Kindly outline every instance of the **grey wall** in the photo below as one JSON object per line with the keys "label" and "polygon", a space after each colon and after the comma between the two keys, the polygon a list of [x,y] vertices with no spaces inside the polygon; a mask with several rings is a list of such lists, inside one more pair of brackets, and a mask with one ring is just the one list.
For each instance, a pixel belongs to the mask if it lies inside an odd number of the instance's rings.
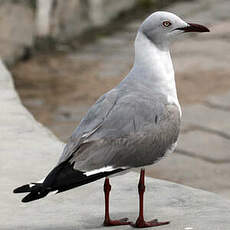
{"label": "grey wall", "polygon": [[7,64],[12,64],[25,54],[27,47],[31,47],[34,45],[36,38],[51,38],[58,41],[64,41],[82,33],[86,29],[107,24],[109,21],[121,12],[133,7],[138,0],[66,0],[68,1],[60,0],[0,0],[0,56]]}

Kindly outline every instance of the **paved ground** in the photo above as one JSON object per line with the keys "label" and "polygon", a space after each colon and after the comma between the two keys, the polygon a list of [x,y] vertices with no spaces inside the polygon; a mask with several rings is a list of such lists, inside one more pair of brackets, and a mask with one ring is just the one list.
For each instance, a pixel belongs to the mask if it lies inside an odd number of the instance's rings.
{"label": "paved ground", "polygon": [[[102,227],[104,204],[102,180],[96,182],[55,196],[50,196],[45,199],[27,204],[19,202],[22,197],[20,194],[13,194],[12,190],[19,185],[33,181],[37,181],[42,178],[57,163],[57,158],[63,147],[62,143],[44,127],[40,125],[22,105],[17,95],[14,90],[10,75],[0,61],[0,105],[1,109],[0,120],[0,175],[0,230],[62,230],[109,229]],[[160,220],[170,220],[171,224],[156,229],[179,230],[228,230],[230,225],[230,201],[226,200],[215,194],[184,186],[173,183],[151,178],[146,178],[147,186],[145,200],[145,209],[146,219],[155,218],[156,216]],[[111,195],[111,214],[113,218],[117,218],[127,216],[134,222],[138,213],[138,195],[137,190],[138,174],[134,173],[129,173],[120,177],[112,178],[111,181],[113,188]],[[123,226],[112,228],[125,230],[132,229],[130,226]]]}
{"label": "paved ground", "polygon": [[[230,108],[230,70],[229,66],[230,60],[230,2],[226,0],[198,0],[193,2],[178,3],[172,6],[168,10],[176,13],[191,22],[202,23],[210,27],[211,33],[195,35],[188,35],[175,42],[172,48],[172,54],[176,72],[176,77],[179,97],[183,107],[183,123],[181,136],[176,153],[149,169],[148,175],[216,192],[230,199],[230,184],[229,180],[230,170],[230,118],[229,114]],[[130,23],[122,30],[110,36],[101,38],[96,42],[85,47],[80,51],[68,54],[56,56],[39,56],[26,63],[21,63],[13,69],[16,79],[16,84],[25,105],[34,113],[36,118],[45,124],[63,140],[67,138],[88,108],[99,96],[119,82],[128,71],[131,66],[133,57],[133,42],[136,31],[142,19]]]}
{"label": "paved ground", "polygon": [[193,187],[200,188],[210,191],[215,192],[228,198],[230,198],[230,184],[229,180],[230,170],[230,109],[230,92],[220,96],[207,97],[206,103],[202,104],[185,107],[183,111],[183,118],[182,131],[176,152],[149,169],[148,175],[155,177],[185,184]]}

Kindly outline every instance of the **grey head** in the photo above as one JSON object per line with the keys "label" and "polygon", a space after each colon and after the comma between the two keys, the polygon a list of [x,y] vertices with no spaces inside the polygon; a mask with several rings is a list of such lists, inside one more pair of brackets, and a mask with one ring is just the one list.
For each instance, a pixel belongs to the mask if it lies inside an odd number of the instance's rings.
{"label": "grey head", "polygon": [[156,45],[159,46],[168,46],[172,40],[176,38],[177,36],[178,35],[187,32],[209,32],[209,29],[207,27],[197,24],[192,23],[188,23],[182,20],[181,18],[174,14],[169,12],[162,11],[158,11],[149,16],[145,20],[140,27],[139,30],[141,32],[150,40]]}

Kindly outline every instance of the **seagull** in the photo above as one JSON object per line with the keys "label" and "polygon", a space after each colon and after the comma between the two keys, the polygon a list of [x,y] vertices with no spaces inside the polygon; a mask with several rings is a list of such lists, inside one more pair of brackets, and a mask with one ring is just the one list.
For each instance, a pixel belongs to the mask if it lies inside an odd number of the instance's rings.
{"label": "seagull", "polygon": [[[58,193],[90,183],[104,177],[105,213],[104,226],[131,225],[138,228],[158,226],[169,224],[169,221],[161,222],[156,219],[149,221],[145,221],[143,212],[145,185],[145,167],[154,164],[167,154],[172,153],[175,149],[180,129],[181,115],[181,110],[177,95],[173,65],[171,60],[169,48],[171,43],[178,35],[189,32],[209,32],[208,28],[199,24],[187,23],[173,13],[162,11],[157,11],[146,18],[139,28],[135,41],[135,57],[133,66],[128,74],[117,86],[100,97],[83,118],[69,139],[57,164],[42,181],[21,186],[15,189],[13,193],[28,193],[21,202],[30,202],[44,197],[49,193],[53,192]],[[109,178],[114,175],[125,173],[134,168],[140,168],[140,177],[138,186],[139,200],[139,215],[135,223],[125,218],[117,220],[110,219],[109,206],[109,197],[111,189]]]}

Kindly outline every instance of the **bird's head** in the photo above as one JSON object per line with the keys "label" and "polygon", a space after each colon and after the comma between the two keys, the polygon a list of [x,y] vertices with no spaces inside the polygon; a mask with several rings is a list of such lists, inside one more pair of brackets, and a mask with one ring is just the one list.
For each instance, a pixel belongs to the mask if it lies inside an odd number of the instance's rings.
{"label": "bird's head", "polygon": [[155,44],[158,45],[167,45],[175,38],[180,34],[190,32],[209,32],[208,28],[202,25],[190,23],[188,23],[184,21],[176,15],[169,12],[159,11],[152,14],[147,18],[145,20],[140,27],[139,31],[140,31],[150,40]]}

